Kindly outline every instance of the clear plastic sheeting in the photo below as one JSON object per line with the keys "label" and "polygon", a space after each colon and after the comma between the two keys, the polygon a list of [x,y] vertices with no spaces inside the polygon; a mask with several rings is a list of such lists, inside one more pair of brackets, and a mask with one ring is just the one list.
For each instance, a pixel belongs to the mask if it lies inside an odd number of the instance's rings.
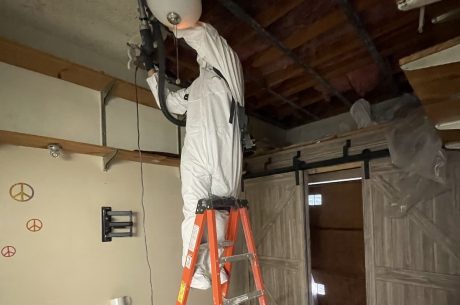
{"label": "clear plastic sheeting", "polygon": [[393,164],[407,172],[413,173],[440,183],[445,183],[445,175],[446,155],[442,147],[442,142],[432,124],[424,114],[423,109],[417,109],[411,113],[405,118],[397,121],[387,136],[391,159]]}
{"label": "clear plastic sheeting", "polygon": [[415,96],[411,94],[406,93],[398,97],[387,100],[379,104],[374,105],[372,114],[375,121],[380,123],[383,122],[388,122],[398,118],[404,118],[408,116],[408,114],[413,112],[417,108],[421,106],[419,99]]}
{"label": "clear plastic sheeting", "polygon": [[373,123],[371,115],[371,106],[369,102],[364,99],[360,99],[353,103],[353,104],[350,110],[350,113],[356,123],[358,128],[364,128],[369,126]]}
{"label": "clear plastic sheeting", "polygon": [[411,113],[405,118],[397,121],[387,135],[388,144],[392,163],[401,170],[398,174],[388,179],[381,177],[376,177],[376,186],[381,189],[389,200],[389,204],[385,208],[385,212],[388,217],[402,217],[417,203],[432,199],[437,196],[447,191],[446,182],[446,164],[447,160],[445,151],[442,148],[442,142],[433,126],[428,120],[422,109],[417,109]]}

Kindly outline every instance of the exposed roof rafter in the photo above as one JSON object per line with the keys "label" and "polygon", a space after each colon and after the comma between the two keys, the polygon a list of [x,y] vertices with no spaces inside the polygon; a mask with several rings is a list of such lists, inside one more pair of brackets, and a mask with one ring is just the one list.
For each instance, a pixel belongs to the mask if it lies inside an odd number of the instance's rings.
{"label": "exposed roof rafter", "polygon": [[388,63],[379,52],[371,37],[365,27],[361,19],[356,11],[348,0],[338,0],[339,3],[347,17],[350,23],[353,27],[363,43],[378,66],[382,75],[384,79],[389,85],[391,89],[394,93],[398,93],[398,87],[393,77],[392,69]]}
{"label": "exposed roof rafter", "polygon": [[324,87],[333,95],[337,97],[344,105],[349,106],[351,105],[350,101],[341,93],[328,81],[324,78],[311,67],[300,59],[295,53],[270,33],[261,25],[253,18],[249,15],[240,7],[236,3],[231,0],[219,0],[219,2],[233,14],[238,18],[251,26],[258,34],[262,36],[266,39],[277,48],[281,51],[295,63],[304,69],[305,72],[310,75],[319,83]]}

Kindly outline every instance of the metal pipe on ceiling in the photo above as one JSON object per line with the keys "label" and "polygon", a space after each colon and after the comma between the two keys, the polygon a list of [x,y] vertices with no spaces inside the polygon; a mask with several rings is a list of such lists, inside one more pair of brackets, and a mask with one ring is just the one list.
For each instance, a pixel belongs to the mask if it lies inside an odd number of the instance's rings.
{"label": "metal pipe on ceiling", "polygon": [[392,71],[390,66],[380,53],[366,29],[363,23],[356,10],[352,6],[349,0],[338,0],[341,7],[348,19],[350,23],[354,28],[359,37],[369,52],[371,56],[378,66],[380,70],[381,75],[383,76],[384,80],[388,82],[393,92],[399,93],[398,87],[393,77]]}
{"label": "metal pipe on ceiling", "polygon": [[333,95],[337,97],[343,104],[349,107],[351,104],[349,100],[341,93],[328,81],[324,78],[310,66],[301,60],[295,53],[269,32],[253,18],[249,15],[237,4],[231,0],[219,0],[220,3],[235,16],[253,28],[255,32],[266,39],[271,42],[271,44],[281,51],[295,63],[304,69],[306,73],[310,75],[324,87]]}

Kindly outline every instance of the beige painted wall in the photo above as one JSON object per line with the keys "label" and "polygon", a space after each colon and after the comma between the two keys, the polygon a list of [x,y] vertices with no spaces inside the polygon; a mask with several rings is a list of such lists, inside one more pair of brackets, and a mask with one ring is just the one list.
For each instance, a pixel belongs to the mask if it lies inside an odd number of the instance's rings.
{"label": "beige painted wall", "polygon": [[[58,159],[51,158],[46,150],[8,146],[0,146],[0,246],[13,245],[17,250],[16,255],[10,258],[0,257],[0,305],[24,305],[28,304],[47,305],[107,305],[110,298],[125,295],[131,296],[135,305],[149,305],[148,271],[145,258],[143,239],[141,232],[141,218],[139,164],[133,162],[117,163],[107,172],[101,172],[100,157],[73,155]],[[182,220],[179,173],[177,168],[145,164],[145,198],[147,234],[153,274],[154,305],[175,304],[180,277],[180,257],[181,253],[180,224]],[[114,210],[131,210],[137,213],[136,221],[139,231],[135,238],[115,239],[109,243],[101,243],[100,206],[112,206]],[[31,184],[35,190],[35,197],[28,202],[20,203],[9,197],[8,190],[11,185],[19,181]],[[212,304],[210,293],[192,291],[190,304]],[[40,218],[45,225],[41,231],[33,233],[26,230],[25,223],[32,218]]]}
{"label": "beige painted wall", "polygon": [[[65,139],[94,144],[101,144],[100,127],[100,92],[91,89],[3,63],[0,63],[0,129]],[[136,110],[135,103],[119,98],[114,98],[109,101],[107,108],[107,145],[131,150],[137,149],[136,136]],[[142,138],[142,149],[147,150],[161,151],[177,153],[177,135],[176,127],[165,119],[160,111],[140,104],[140,118]]]}

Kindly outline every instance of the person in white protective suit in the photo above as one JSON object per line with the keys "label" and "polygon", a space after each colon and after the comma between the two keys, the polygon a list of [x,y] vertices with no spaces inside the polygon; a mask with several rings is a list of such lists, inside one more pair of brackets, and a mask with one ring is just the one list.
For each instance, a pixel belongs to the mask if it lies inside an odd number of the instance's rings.
{"label": "person in white protective suit", "polygon": [[[200,73],[198,78],[187,88],[172,92],[166,91],[166,102],[169,112],[177,114],[187,113],[186,134],[182,152],[180,168],[182,183],[183,210],[184,218],[182,225],[183,250],[182,265],[184,265],[194,224],[196,207],[199,200],[210,196],[229,197],[238,197],[242,170],[242,151],[237,114],[233,118],[233,123],[229,122],[232,99],[244,107],[244,84],[241,64],[236,54],[212,26],[206,23],[198,22],[194,27],[182,30],[177,30],[176,37],[184,39],[189,46],[196,50]],[[196,268],[191,287],[201,289],[207,289],[211,287],[210,265],[209,252],[207,244],[201,244]],[[228,211],[216,211],[216,222],[218,242],[225,240],[225,233],[228,217]],[[157,76],[151,69],[147,81],[158,104],[158,81]],[[221,283],[226,282],[227,276],[222,269],[221,274]],[[204,233],[202,243],[206,242]],[[220,71],[221,76],[215,70]],[[221,248],[218,254],[222,254]]]}

